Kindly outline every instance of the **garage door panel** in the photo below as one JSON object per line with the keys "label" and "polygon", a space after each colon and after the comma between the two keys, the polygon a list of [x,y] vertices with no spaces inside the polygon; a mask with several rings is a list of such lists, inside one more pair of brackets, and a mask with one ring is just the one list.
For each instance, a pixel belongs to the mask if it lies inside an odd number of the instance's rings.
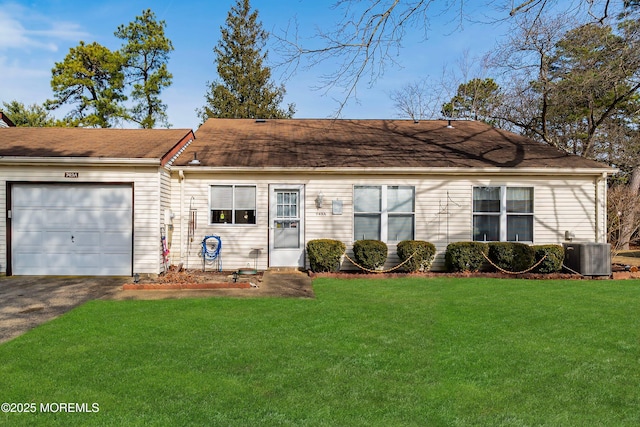
{"label": "garage door panel", "polygon": [[12,236],[12,243],[14,250],[18,250],[21,248],[27,248],[40,247],[44,238],[44,232],[36,230],[24,230],[26,231],[14,232]]}
{"label": "garage door panel", "polygon": [[96,248],[98,251],[101,244],[101,233],[98,231],[80,231],[76,230],[73,235],[72,243],[76,250],[78,249],[87,250],[92,250],[92,248]]}
{"label": "garage door panel", "polygon": [[83,208],[81,209],[77,209],[74,216],[75,220],[75,224],[76,228],[81,228],[88,227],[95,228],[102,227],[103,223],[101,220],[103,216],[107,216],[102,210],[98,209],[93,209]]}
{"label": "garage door panel", "polygon": [[127,185],[69,185],[47,184],[14,184],[12,188],[12,209],[14,213],[12,220],[12,274],[63,275],[130,275],[132,268],[133,233],[132,188]]}
{"label": "garage door panel", "polygon": [[99,253],[83,253],[78,255],[78,260],[83,268],[92,268],[99,267],[102,263],[106,261],[104,257]]}
{"label": "garage door panel", "polygon": [[15,192],[12,196],[13,207],[18,207],[18,206],[27,208],[37,206],[42,206],[43,195],[46,191],[42,188],[36,187],[32,187],[19,192]]}
{"label": "garage door panel", "polygon": [[27,228],[31,224],[41,224],[45,222],[46,217],[46,213],[41,209],[19,208],[14,208],[12,212],[12,222],[14,227],[21,230]]}
{"label": "garage door panel", "polygon": [[48,186],[43,189],[40,195],[40,206],[45,206],[55,208],[66,208],[72,204],[70,201],[69,192],[62,189],[58,187]]}
{"label": "garage door panel", "polygon": [[130,237],[124,232],[112,231],[114,232],[106,232],[102,233],[102,243],[105,247],[105,252],[112,250],[116,250],[117,252],[121,252],[122,250],[117,248],[122,248],[126,242],[130,242]]}
{"label": "garage door panel", "polygon": [[43,208],[44,218],[42,223],[35,224],[32,226],[38,226],[42,225],[45,229],[61,229],[68,230],[72,226],[73,222],[73,212],[71,209],[62,207],[60,208]]}
{"label": "garage door panel", "polygon": [[108,213],[103,224],[107,227],[116,229],[120,230],[124,230],[124,227],[127,222],[132,222],[130,217],[131,213],[131,209],[105,209]]}

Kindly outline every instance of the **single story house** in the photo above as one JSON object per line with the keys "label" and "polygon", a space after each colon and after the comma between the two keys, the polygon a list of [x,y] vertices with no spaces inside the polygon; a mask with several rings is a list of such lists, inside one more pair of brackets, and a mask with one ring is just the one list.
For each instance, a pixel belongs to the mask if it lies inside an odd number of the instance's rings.
{"label": "single story house", "polygon": [[[566,153],[515,134],[472,121],[443,121],[292,119],[279,120],[209,119],[194,133],[190,130],[145,130],[29,128],[0,128],[0,207],[6,219],[0,222],[0,274],[102,275],[159,274],[166,262],[202,269],[202,241],[205,236],[217,236],[223,245],[213,267],[228,270],[249,268],[308,267],[305,245],[311,239],[328,238],[343,241],[350,252],[354,240],[377,239],[389,244],[388,268],[396,264],[395,245],[406,238],[434,242],[438,251],[433,269],[443,268],[443,253],[448,243],[459,241],[518,241],[535,244],[562,243],[566,238],[586,242],[606,242],[606,177],[616,171],[603,164]],[[355,268],[346,260],[343,269]]]}
{"label": "single story house", "polygon": [[4,219],[0,223],[0,274],[17,275],[106,275],[129,276],[136,272],[159,273],[161,266],[161,233],[164,222],[164,212],[170,209],[170,161],[195,137],[191,129],[164,130],[7,127],[0,129],[0,210]]}
{"label": "single story house", "polygon": [[[387,243],[389,251],[386,269],[398,263],[395,248],[398,242],[406,239],[425,240],[435,244],[438,252],[433,269],[442,269],[446,244],[458,241],[517,241],[535,244],[559,244],[569,237],[575,241],[606,242],[606,207],[607,175],[615,171],[610,167],[475,121],[349,120],[288,119],[283,120],[209,119],[196,132],[196,138],[171,165],[172,208],[174,212],[172,258],[191,267],[200,264],[200,242],[204,235],[218,235],[222,242],[222,264],[224,269],[309,266],[304,252],[307,241],[320,238],[336,239],[345,243],[349,251],[357,239],[377,239]],[[349,269],[354,267],[346,261],[341,268]]]}

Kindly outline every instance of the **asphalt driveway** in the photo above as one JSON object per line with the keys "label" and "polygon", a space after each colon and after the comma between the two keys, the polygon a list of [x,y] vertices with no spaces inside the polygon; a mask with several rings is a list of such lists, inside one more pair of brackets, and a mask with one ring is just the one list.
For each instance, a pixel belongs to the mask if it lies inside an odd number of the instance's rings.
{"label": "asphalt driveway", "polygon": [[51,277],[29,276],[11,276],[9,277],[0,277],[0,343],[4,342],[56,317],[88,301],[110,296],[121,291],[121,286],[131,278],[99,277]]}

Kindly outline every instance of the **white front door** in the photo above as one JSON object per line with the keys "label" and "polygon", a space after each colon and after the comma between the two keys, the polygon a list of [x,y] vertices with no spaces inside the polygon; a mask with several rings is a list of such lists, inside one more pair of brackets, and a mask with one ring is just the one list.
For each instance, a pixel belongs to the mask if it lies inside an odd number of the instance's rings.
{"label": "white front door", "polygon": [[269,234],[269,267],[304,267],[305,263],[304,230],[304,185],[270,185]]}

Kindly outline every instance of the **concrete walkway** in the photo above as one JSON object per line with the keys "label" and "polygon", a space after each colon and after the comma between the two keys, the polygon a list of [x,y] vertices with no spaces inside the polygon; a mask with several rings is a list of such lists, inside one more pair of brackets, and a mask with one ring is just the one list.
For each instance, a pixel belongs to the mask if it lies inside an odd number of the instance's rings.
{"label": "concrete walkway", "polygon": [[82,277],[0,276],[0,343],[7,341],[88,301],[97,299],[114,300],[145,300],[214,297],[279,297],[314,298],[311,280],[306,274],[294,271],[280,272],[268,271],[263,274],[262,282],[257,283],[258,287],[247,289],[176,290],[130,291],[122,291],[122,285],[131,282],[131,277]]}

